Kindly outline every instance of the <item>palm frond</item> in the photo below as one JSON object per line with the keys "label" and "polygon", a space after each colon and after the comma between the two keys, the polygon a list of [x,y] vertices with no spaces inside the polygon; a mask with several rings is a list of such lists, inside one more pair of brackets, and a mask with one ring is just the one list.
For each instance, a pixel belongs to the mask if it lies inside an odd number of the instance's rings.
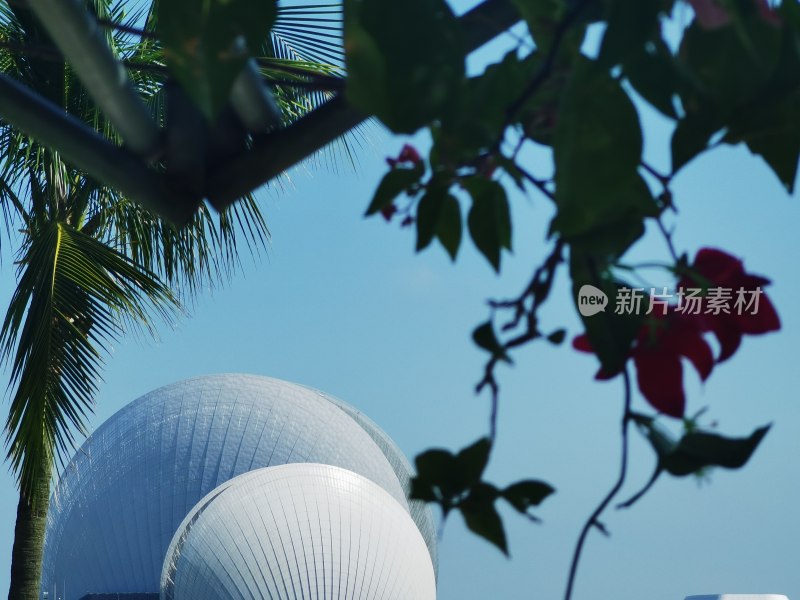
{"label": "palm frond", "polygon": [[324,64],[331,64],[343,69],[344,61],[343,36],[343,2],[331,2],[323,4],[312,4],[298,0],[281,2],[278,7],[278,15],[270,37],[272,56],[293,60],[303,60]]}
{"label": "palm frond", "polygon": [[103,361],[109,343],[118,338],[129,325],[150,326],[153,313],[169,319],[179,307],[177,300],[166,286],[153,274],[122,254],[63,222],[53,222],[31,236],[21,259],[18,285],[9,305],[0,336],[0,351],[6,360],[11,360],[11,386],[15,388],[6,425],[9,459],[24,492],[42,475],[42,459],[71,451],[76,432],[84,433],[86,415],[91,411]]}
{"label": "palm frond", "polygon": [[240,244],[256,257],[267,244],[270,236],[266,222],[254,197],[250,195],[217,216],[202,204],[191,221],[180,230],[164,222],[138,205],[106,188],[100,188],[83,231],[109,245],[155,274],[173,288],[187,301],[204,288],[212,287],[219,281],[227,282],[240,267]]}

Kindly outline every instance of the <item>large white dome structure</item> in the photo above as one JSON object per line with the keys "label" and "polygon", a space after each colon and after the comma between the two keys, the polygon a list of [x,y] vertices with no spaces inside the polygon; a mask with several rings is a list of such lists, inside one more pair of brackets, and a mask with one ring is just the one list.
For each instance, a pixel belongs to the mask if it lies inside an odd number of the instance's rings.
{"label": "large white dome structure", "polygon": [[[237,498],[257,483],[274,489],[274,480],[265,473],[281,465],[315,464],[320,477],[321,510],[339,510],[343,501],[331,495],[324,465],[357,477],[362,484],[351,489],[377,488],[392,508],[374,509],[381,514],[399,510],[423,541],[424,558],[436,572],[436,537],[431,511],[423,504],[405,499],[412,469],[400,450],[379,427],[352,407],[313,389],[265,377],[246,375],[214,375],[192,379],[160,388],[128,404],[105,422],[89,437],[67,466],[53,492],[46,531],[42,587],[51,599],[80,600],[90,594],[147,594],[157,598],[168,545],[188,514],[203,515],[201,500],[219,494],[219,507],[251,501]],[[230,596],[205,596],[217,598],[295,598],[291,595],[254,595],[242,590]],[[281,492],[263,506],[272,509],[288,497]],[[233,479],[252,471],[260,475],[251,481],[248,477]],[[308,473],[304,470],[297,481],[306,482]],[[354,527],[355,520],[339,521]],[[391,595],[386,598],[417,598]],[[332,527],[337,521],[325,518]]]}
{"label": "large white dome structure", "polygon": [[161,580],[161,600],[211,600],[247,598],[294,599],[345,598],[355,600],[389,599],[434,600],[436,587],[433,569],[423,538],[407,512],[380,486],[350,471],[326,465],[310,464],[292,464],[251,471],[223,484],[198,503],[178,528],[167,553]]}

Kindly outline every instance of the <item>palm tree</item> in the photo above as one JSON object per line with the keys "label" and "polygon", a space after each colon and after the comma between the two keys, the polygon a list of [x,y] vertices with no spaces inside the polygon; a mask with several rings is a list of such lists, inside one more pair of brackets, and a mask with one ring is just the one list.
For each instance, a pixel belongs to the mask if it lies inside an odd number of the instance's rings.
{"label": "palm tree", "polygon": [[[17,247],[17,283],[0,334],[0,357],[11,364],[12,399],[6,425],[9,461],[18,478],[20,493],[12,558],[10,599],[37,600],[40,596],[41,560],[52,473],[55,461],[73,448],[76,437],[84,434],[86,417],[91,412],[108,344],[131,329],[151,330],[158,317],[169,320],[182,311],[181,302],[208,286],[228,279],[239,265],[240,241],[253,253],[264,247],[270,233],[253,197],[247,197],[216,217],[203,205],[188,226],[178,230],[66,163],[58,154],[0,122],[0,200],[8,241]],[[317,13],[313,20],[303,19],[302,6],[288,5],[280,25],[265,40],[261,62],[265,76],[273,80],[279,105],[287,121],[294,120],[326,99],[327,92],[302,84],[310,73],[338,76],[342,50],[337,49],[336,6],[306,8]],[[0,1],[0,69],[92,125],[106,137],[116,141],[115,134],[23,3]],[[86,7],[105,23],[126,25],[107,29],[107,40],[119,57],[141,66],[131,77],[156,118],[163,121],[165,71],[153,36],[131,34],[138,25],[155,32],[155,7],[141,8],[135,3],[125,16],[123,4],[109,0],[89,0]]]}

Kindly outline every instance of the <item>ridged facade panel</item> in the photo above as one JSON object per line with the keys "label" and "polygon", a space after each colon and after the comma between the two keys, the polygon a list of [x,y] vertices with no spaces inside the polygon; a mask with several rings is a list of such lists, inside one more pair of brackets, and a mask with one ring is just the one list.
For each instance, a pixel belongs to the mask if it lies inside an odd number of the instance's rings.
{"label": "ridged facade panel", "polygon": [[293,463],[320,463],[341,467],[367,478],[388,492],[402,508],[408,509],[403,487],[387,457],[371,436],[355,420],[317,391],[270,378],[244,375],[216,375],[189,380],[161,388],[127,405],[97,429],[70,461],[55,490],[48,519],[42,589],[66,600],[76,600],[87,593],[156,592],[167,546],[179,524],[201,498],[233,477],[258,468]]}
{"label": "ridged facade panel", "polygon": [[161,600],[300,600],[434,600],[436,587],[432,564],[423,538],[407,511],[381,487],[355,473],[327,465],[293,464],[257,470],[240,476],[213,492],[190,513],[178,529],[167,553],[161,584]]}

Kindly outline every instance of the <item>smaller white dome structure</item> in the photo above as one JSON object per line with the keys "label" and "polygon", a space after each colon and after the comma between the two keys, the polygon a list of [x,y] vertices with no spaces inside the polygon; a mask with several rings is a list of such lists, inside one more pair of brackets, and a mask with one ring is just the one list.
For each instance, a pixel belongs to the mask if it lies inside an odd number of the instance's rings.
{"label": "smaller white dome structure", "polygon": [[785,595],[767,594],[715,594],[709,595],[695,595],[689,596],[684,600],[789,600]]}
{"label": "smaller white dome structure", "polygon": [[243,598],[266,598],[292,600],[300,598],[370,600],[377,598],[403,600],[435,600],[436,586],[433,566],[423,537],[405,508],[377,484],[351,471],[328,465],[303,463],[263,468],[243,474],[220,485],[198,503],[179,526],[168,548],[161,577],[161,600],[239,600]]}

